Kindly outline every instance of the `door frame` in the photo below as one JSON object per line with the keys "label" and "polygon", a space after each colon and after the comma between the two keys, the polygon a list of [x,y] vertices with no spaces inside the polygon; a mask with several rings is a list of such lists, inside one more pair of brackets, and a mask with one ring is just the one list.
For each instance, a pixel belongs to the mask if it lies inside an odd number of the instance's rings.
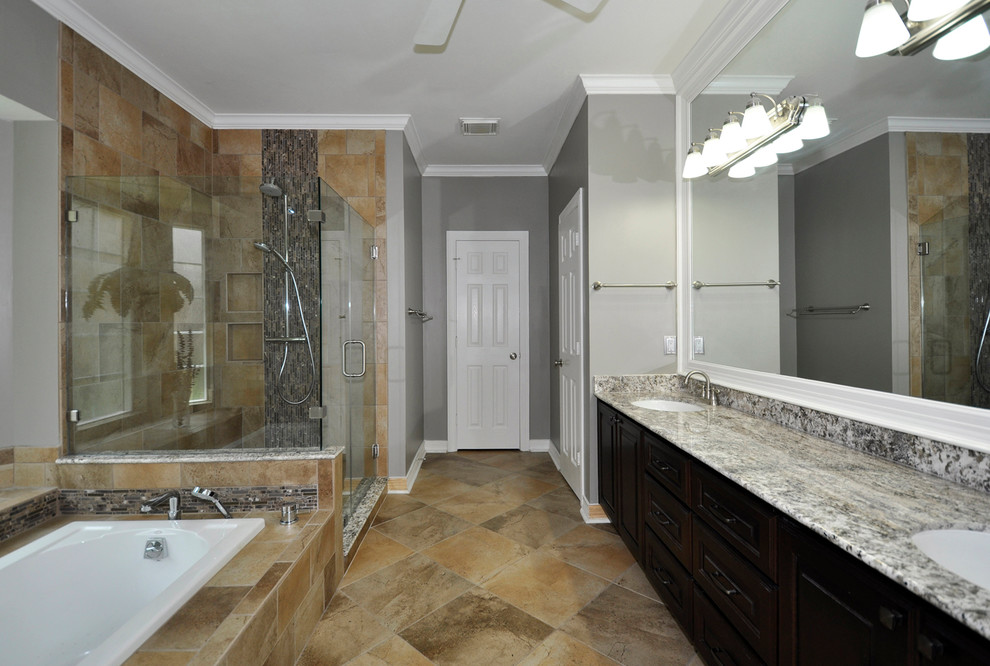
{"label": "door frame", "polygon": [[521,451],[531,451],[530,428],[530,366],[528,357],[530,353],[529,298],[529,231],[446,231],[445,267],[447,274],[446,298],[447,316],[447,452],[457,451],[457,365],[456,336],[457,331],[456,272],[451,268],[458,241],[517,241],[519,245],[519,354],[521,363],[519,369],[519,439]]}

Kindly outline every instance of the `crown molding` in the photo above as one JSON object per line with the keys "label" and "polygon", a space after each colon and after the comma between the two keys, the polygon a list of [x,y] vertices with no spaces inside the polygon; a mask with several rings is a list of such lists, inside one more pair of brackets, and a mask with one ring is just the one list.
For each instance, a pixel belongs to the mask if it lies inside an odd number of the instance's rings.
{"label": "crown molding", "polygon": [[38,6],[94,44],[209,127],[214,127],[214,113],[209,107],[152,63],[139,52],[95,19],[77,4],[69,0],[33,0]]}
{"label": "crown molding", "polygon": [[726,75],[715,78],[700,94],[737,94],[749,96],[753,92],[758,92],[774,96],[779,95],[786,87],[794,77],[789,75]]}
{"label": "crown molding", "polygon": [[423,177],[545,177],[549,174],[543,165],[450,165],[434,164],[426,167],[422,172]]}
{"label": "crown molding", "polygon": [[613,95],[628,94],[675,94],[673,81],[669,75],[590,75],[582,74],[578,76],[587,95],[609,94]]}
{"label": "crown molding", "polygon": [[364,130],[405,130],[411,117],[407,114],[364,115],[360,114],[216,114],[213,129],[330,129],[341,130],[345,129]]}
{"label": "crown molding", "polygon": [[561,150],[574,123],[582,108],[587,97],[587,93],[580,75],[561,99],[559,105],[561,111],[553,131],[551,142],[543,162],[544,171],[549,174]]}
{"label": "crown molding", "polygon": [[880,136],[890,132],[931,132],[954,133],[990,133],[990,118],[941,118],[919,117],[900,117],[892,116],[878,121],[834,142],[824,145],[819,149],[795,161],[792,166],[795,174],[806,170]]}
{"label": "crown molding", "polygon": [[718,74],[780,10],[789,0],[755,0],[740,8],[740,3],[728,3],[722,11],[681,61],[672,74],[672,79],[678,94],[690,100],[702,92]]}

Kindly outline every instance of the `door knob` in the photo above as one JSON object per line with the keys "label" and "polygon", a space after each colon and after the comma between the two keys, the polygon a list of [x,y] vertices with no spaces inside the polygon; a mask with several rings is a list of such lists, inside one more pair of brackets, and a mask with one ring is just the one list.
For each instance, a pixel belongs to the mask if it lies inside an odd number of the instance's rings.
{"label": "door knob", "polygon": [[517,359],[517,355],[515,352],[511,352],[509,356],[511,360],[515,360]]}
{"label": "door knob", "polygon": [[554,366],[558,367],[562,367],[564,365],[564,361],[562,359],[558,359],[553,362]]}

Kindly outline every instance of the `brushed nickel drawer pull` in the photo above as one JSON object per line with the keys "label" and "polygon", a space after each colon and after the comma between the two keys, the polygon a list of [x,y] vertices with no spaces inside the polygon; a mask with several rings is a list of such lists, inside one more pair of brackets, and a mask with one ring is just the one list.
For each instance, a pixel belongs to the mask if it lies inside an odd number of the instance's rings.
{"label": "brushed nickel drawer pull", "polygon": [[662,471],[669,471],[673,469],[670,465],[664,462],[657,459],[653,459],[652,464],[657,468]]}
{"label": "brushed nickel drawer pull", "polygon": [[733,587],[726,587],[719,579],[725,576],[718,571],[710,572],[710,577],[713,583],[718,589],[721,592],[727,596],[731,596],[739,593],[739,590]]}
{"label": "brushed nickel drawer pull", "polygon": [[709,507],[709,511],[720,521],[726,524],[731,524],[737,522],[738,519],[723,512],[722,508],[717,502],[713,502]]}

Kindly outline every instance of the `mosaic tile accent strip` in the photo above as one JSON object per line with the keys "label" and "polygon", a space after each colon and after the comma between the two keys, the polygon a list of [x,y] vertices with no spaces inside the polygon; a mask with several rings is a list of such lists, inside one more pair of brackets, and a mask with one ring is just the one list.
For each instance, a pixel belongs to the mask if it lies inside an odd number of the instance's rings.
{"label": "mosaic tile accent strip", "polygon": [[[875,456],[914,468],[919,471],[985,492],[990,493],[990,458],[987,454],[962,447],[850,419],[836,415],[749,393],[719,386],[718,401],[719,405]],[[683,377],[676,375],[634,375],[630,376],[596,376],[594,380],[595,392],[652,394],[657,393],[672,393],[681,398],[697,399],[699,392],[696,387],[689,394],[683,387]]]}
{"label": "mosaic tile accent strip", "polygon": [[[318,490],[316,485],[266,487],[265,486],[212,488],[220,497],[222,503],[230,512],[265,511],[280,511],[282,505],[288,502],[296,503],[299,514],[317,511]],[[161,490],[152,489],[108,490],[84,490],[62,489],[60,501],[62,514],[108,514],[112,515],[139,514],[142,503],[161,494]],[[190,489],[180,490],[181,496],[180,506],[183,514],[219,514],[213,504],[193,497]],[[166,506],[152,513],[166,513]]]}
{"label": "mosaic tile accent strip", "polygon": [[0,542],[10,538],[55,517],[59,514],[59,492],[56,488],[24,502],[19,503],[0,512]]}
{"label": "mosaic tile accent strip", "polygon": [[[264,182],[274,181],[287,195],[289,207],[297,212],[285,219],[282,199],[265,196],[263,203],[263,241],[284,256],[293,269],[316,363],[317,378],[313,378],[307,346],[299,343],[264,343],[265,387],[265,448],[319,447],[321,421],[309,419],[308,408],[321,404],[319,377],[322,357],[320,321],[320,225],[306,222],[306,211],[319,208],[319,173],[318,136],[316,130],[262,130],[262,173]],[[280,260],[268,253],[264,259],[264,337],[302,337],[302,323],[295,308],[293,288],[286,284],[286,274]],[[280,397],[280,393],[292,401],[302,398],[313,379],[318,383],[315,391],[302,405],[290,405]],[[285,319],[286,288],[290,301],[288,325]],[[280,381],[279,377],[285,352],[289,357]]]}
{"label": "mosaic tile accent strip", "polygon": [[[974,359],[974,371],[979,371],[983,377],[990,377],[990,354],[985,350],[982,359],[976,359],[990,304],[990,134],[969,134],[967,139],[969,174],[969,229],[970,311],[970,330],[971,348]],[[975,380],[972,384],[972,405],[990,408],[990,393],[979,386]]]}

